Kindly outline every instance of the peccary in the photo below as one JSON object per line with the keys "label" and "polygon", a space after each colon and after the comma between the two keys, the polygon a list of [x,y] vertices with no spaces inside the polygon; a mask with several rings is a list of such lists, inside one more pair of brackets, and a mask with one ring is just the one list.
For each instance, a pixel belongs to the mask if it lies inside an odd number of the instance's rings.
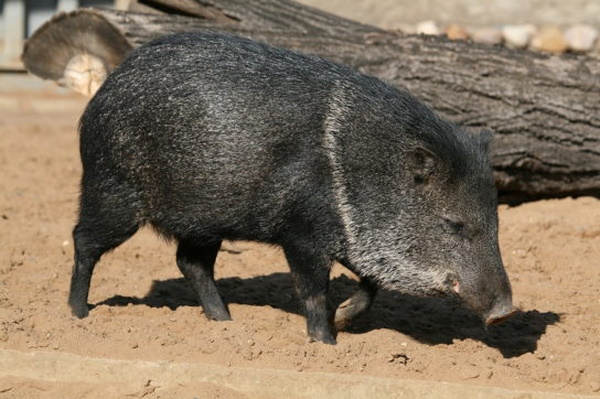
{"label": "peccary", "polygon": [[[93,269],[101,255],[123,243],[143,225],[151,225],[162,235],[177,242],[176,263],[197,294],[208,319],[229,320],[231,315],[218,293],[214,280],[214,265],[222,240],[250,240],[282,246],[306,314],[308,335],[311,339],[335,344],[336,330],[369,308],[378,287],[415,295],[452,294],[490,323],[505,317],[513,312],[511,288],[499,252],[496,195],[488,156],[491,133],[471,134],[443,120],[407,92],[349,68],[323,59],[277,48],[243,38],[211,33],[186,33],[160,38],[137,49],[110,75],[88,105],[80,121],[80,150],[83,167],[79,219],[74,231],[75,259],[69,301],[74,316],[88,316],[87,298]],[[329,311],[327,297],[330,268],[335,260],[361,277],[359,291],[334,313]]]}

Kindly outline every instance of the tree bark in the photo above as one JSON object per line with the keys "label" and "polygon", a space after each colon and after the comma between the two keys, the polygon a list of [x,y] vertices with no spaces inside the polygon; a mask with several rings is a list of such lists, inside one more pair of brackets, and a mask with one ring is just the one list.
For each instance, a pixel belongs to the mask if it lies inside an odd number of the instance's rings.
{"label": "tree bark", "polygon": [[588,195],[600,197],[600,61],[591,57],[570,55],[558,56],[450,40],[440,37],[404,35],[343,19],[290,1],[276,0],[260,0],[249,2],[242,0],[146,0],[132,3],[132,9],[146,13],[83,9],[67,14],[59,14],[35,32],[24,48],[23,60],[27,69],[40,77],[53,80],[88,94],[93,93],[109,72],[120,63],[128,51],[156,37],[170,33],[208,29],[246,36],[275,45],[315,54],[348,65],[409,90],[444,117],[471,129],[486,127],[495,132],[493,162],[500,201],[512,203],[543,198]]}

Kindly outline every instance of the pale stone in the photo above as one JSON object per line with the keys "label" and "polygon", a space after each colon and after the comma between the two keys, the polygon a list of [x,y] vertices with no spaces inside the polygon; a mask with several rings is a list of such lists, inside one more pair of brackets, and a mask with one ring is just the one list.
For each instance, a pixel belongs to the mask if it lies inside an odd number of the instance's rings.
{"label": "pale stone", "polygon": [[526,25],[507,25],[502,28],[502,36],[507,47],[521,49],[527,47],[531,39],[538,29],[533,25],[530,24]]}
{"label": "pale stone", "polygon": [[564,38],[570,50],[577,52],[588,52],[594,50],[594,45],[598,37],[598,31],[594,28],[588,25],[575,25],[565,31]]}
{"label": "pale stone", "polygon": [[435,22],[430,20],[431,21],[424,21],[417,24],[416,29],[416,33],[420,34],[433,35],[438,35],[440,34],[440,30],[438,26]]}
{"label": "pale stone", "polygon": [[491,45],[498,44],[502,42],[502,32],[499,28],[493,27],[487,27],[483,28],[476,29],[471,32],[472,40],[478,43],[490,44]]}

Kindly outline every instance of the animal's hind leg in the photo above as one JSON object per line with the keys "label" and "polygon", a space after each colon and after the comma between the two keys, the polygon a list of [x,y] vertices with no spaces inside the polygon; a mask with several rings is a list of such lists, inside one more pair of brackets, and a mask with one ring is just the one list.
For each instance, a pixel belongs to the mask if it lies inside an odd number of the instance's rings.
{"label": "animal's hind leg", "polygon": [[86,199],[84,194],[82,196],[79,220],[73,232],[75,255],[68,302],[74,315],[80,318],[86,317],[89,311],[87,303],[92,273],[97,262],[104,253],[118,246],[132,236],[138,229],[139,225],[131,205],[125,201],[119,206],[112,197],[110,204],[105,203],[101,205],[102,200],[101,195],[91,200]]}
{"label": "animal's hind leg", "polygon": [[339,331],[346,327],[352,320],[369,310],[377,291],[377,287],[368,280],[362,279],[360,283],[359,290],[347,300],[338,306],[335,313],[335,317],[334,321],[337,331]]}
{"label": "animal's hind leg", "polygon": [[231,319],[229,312],[222,300],[217,290],[214,279],[214,266],[217,254],[221,245],[221,241],[211,244],[207,244],[199,245],[192,241],[180,240],[177,251],[177,264],[182,273],[191,284],[198,297],[200,302],[208,319],[222,321]]}

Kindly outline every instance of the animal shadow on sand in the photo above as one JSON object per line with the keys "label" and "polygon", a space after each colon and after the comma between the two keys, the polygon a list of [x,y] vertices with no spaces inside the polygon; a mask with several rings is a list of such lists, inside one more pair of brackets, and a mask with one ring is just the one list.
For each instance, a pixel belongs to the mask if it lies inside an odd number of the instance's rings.
{"label": "animal shadow on sand", "polygon": [[[547,326],[559,322],[560,316],[553,312],[541,312],[534,310],[521,312],[499,325],[486,327],[478,316],[464,308],[454,301],[442,298],[423,298],[410,296],[380,289],[370,310],[353,321],[344,331],[350,333],[359,334],[382,328],[396,330],[426,344],[451,344],[454,339],[475,339],[499,350],[505,358],[515,357],[536,351],[538,341],[545,332]],[[301,315],[302,310],[289,273],[274,273],[269,275],[243,279],[238,277],[224,278],[217,281],[217,287],[225,302],[257,306],[270,306]],[[199,306],[196,297],[185,279],[180,278],[154,282],[148,294],[143,298],[117,296],[104,300],[96,305],[121,306],[137,304],[153,307],[167,307],[174,309],[180,306]],[[358,289],[357,281],[343,275],[330,280],[330,306],[336,307]]]}

